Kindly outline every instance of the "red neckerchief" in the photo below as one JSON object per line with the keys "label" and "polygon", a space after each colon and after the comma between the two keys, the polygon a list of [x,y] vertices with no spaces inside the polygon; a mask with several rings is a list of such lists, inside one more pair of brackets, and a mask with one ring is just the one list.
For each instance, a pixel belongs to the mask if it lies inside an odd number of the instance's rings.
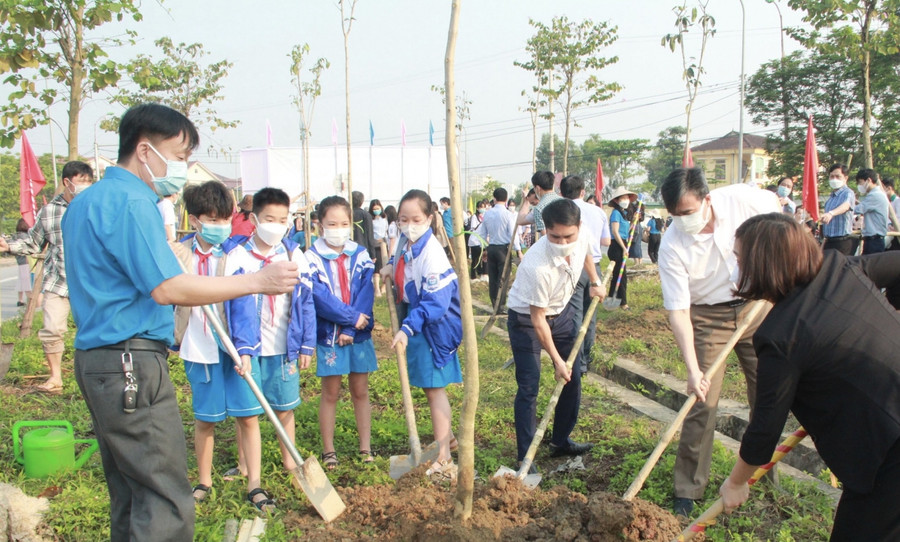
{"label": "red neckerchief", "polygon": [[397,303],[402,303],[404,296],[404,281],[406,261],[404,255],[405,251],[402,250],[395,264],[395,275],[394,280],[397,291]]}
{"label": "red neckerchief", "polygon": [[[194,248],[194,253],[198,258],[198,274],[205,276],[209,276],[209,260],[212,255],[212,252],[208,253],[204,253],[200,251],[199,247]],[[209,330],[205,312],[201,311],[204,327],[205,334],[209,335]]]}
{"label": "red neckerchief", "polygon": [[[272,262],[272,256],[267,257],[260,255],[253,250],[250,250],[249,253],[254,257],[259,260],[263,261],[262,267],[264,267]],[[269,298],[268,299],[271,313],[271,322],[274,326],[275,306],[275,296],[269,295],[265,297]]]}
{"label": "red neckerchief", "polygon": [[337,271],[341,293],[343,303],[349,305],[351,297],[348,272],[345,266],[345,263],[348,257],[345,253],[341,253],[336,260],[338,271]]}

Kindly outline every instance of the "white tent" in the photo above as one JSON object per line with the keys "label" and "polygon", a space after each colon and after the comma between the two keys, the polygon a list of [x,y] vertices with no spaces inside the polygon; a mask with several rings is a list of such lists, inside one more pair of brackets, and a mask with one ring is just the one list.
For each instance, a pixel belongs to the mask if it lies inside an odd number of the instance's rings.
{"label": "white tent", "polygon": [[[363,192],[367,201],[377,198],[385,205],[396,205],[404,193],[413,188],[427,191],[434,201],[449,194],[445,146],[412,147],[406,146],[352,147],[353,190]],[[251,194],[266,186],[280,188],[293,198],[303,193],[308,184],[311,198],[316,201],[337,193],[347,198],[347,152],[344,146],[310,147],[309,167],[310,177],[307,183],[304,177],[302,149],[277,147],[241,150],[240,156],[243,194]]]}

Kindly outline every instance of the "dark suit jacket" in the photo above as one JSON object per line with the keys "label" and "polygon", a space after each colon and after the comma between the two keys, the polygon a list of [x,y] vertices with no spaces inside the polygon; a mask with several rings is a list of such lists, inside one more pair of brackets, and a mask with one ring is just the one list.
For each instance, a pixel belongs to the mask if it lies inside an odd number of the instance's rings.
{"label": "dark suit jacket", "polygon": [[375,259],[377,245],[374,236],[372,217],[368,212],[360,208],[355,208],[353,211],[353,241],[367,249],[371,259]]}
{"label": "dark suit jacket", "polygon": [[863,494],[872,490],[876,474],[888,451],[900,437],[900,316],[879,289],[887,286],[892,293],[900,288],[900,251],[853,258],[828,249],[819,274],[807,286],[797,288],[774,306],[754,336],[754,345],[759,358],[757,396],[753,418],[742,440],[740,455],[750,465],[768,463],[779,440],[789,409],[811,435],[821,457],[847,488]]}

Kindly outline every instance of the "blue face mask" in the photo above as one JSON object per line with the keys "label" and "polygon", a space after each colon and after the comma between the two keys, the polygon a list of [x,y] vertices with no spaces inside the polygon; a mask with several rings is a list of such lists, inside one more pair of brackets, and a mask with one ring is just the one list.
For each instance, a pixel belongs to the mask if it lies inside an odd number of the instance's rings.
{"label": "blue face mask", "polygon": [[380,209],[376,209],[372,211],[375,216],[378,216],[382,214],[382,210]]}
{"label": "blue face mask", "polygon": [[778,186],[777,189],[777,193],[779,197],[784,198],[788,197],[790,194],[790,190],[788,187],[782,186]]}
{"label": "blue face mask", "polygon": [[204,240],[212,245],[219,245],[231,236],[231,224],[220,224],[201,223],[202,228],[199,234]]}
{"label": "blue face mask", "polygon": [[178,193],[183,188],[187,181],[187,163],[182,161],[173,160],[169,160],[162,156],[153,146],[148,143],[149,147],[166,163],[166,174],[162,177],[155,177],[148,164],[144,164],[152,179],[154,188],[159,196],[166,196]]}

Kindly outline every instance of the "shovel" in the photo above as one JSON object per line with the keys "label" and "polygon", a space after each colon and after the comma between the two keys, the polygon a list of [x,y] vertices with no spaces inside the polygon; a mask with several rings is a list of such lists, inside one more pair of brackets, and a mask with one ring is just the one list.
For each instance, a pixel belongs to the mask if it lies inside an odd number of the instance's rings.
{"label": "shovel", "polygon": [[611,311],[619,308],[622,302],[621,298],[617,297],[619,288],[623,277],[625,273],[628,259],[628,254],[634,238],[635,227],[643,206],[643,195],[638,198],[638,206],[631,221],[629,234],[625,249],[621,266],[614,291],[612,296],[604,299],[603,304],[604,308]]}
{"label": "shovel", "polygon": [[[328,479],[317,459],[313,455],[304,461],[273,410],[251,375],[245,372],[243,377],[275,428],[278,438],[282,442],[297,466],[291,471],[306,496],[326,523],[333,521],[345,510],[346,506]],[[202,309],[220,342],[226,349],[236,365],[241,366],[242,362],[236,349],[218,317],[217,313],[208,305],[203,305]],[[180,258],[176,258],[185,274],[189,272]]]}
{"label": "shovel", "polygon": [[[540,423],[537,428],[535,434],[518,471],[502,466],[495,472],[494,477],[509,475],[514,476],[523,482],[526,487],[532,489],[540,483],[542,477],[539,473],[527,474],[531,467],[538,448],[566,382],[561,380],[557,383]],[[599,297],[594,297],[588,309],[583,316],[583,320],[574,344],[566,362],[567,370],[572,371],[577,356],[580,351],[589,325],[599,303]],[[601,288],[604,289],[608,287],[611,277],[611,272],[614,262],[610,262]]]}
{"label": "shovel", "polygon": [[[426,462],[433,462],[437,459],[439,452],[436,441],[432,443],[423,451],[418,435],[407,369],[406,349],[398,345],[395,349],[397,355],[398,369],[401,386],[403,403],[410,443],[410,454],[391,456],[389,473],[392,479],[396,480],[419,465]],[[385,283],[392,330],[394,336],[399,330],[399,319],[393,293],[393,280],[389,277],[384,279]],[[383,244],[381,248],[384,262],[388,260],[387,249]]]}
{"label": "shovel", "polygon": [[[748,480],[748,484],[752,486],[760,479],[778,462],[808,435],[803,427],[800,427],[780,444],[775,451],[770,462],[757,468],[752,477]],[[691,540],[698,533],[704,532],[707,526],[714,525],[716,517],[724,511],[724,503],[722,498],[719,498],[702,514],[683,531],[673,542],[683,542]]]}
{"label": "shovel", "polygon": [[[648,458],[641,470],[623,496],[623,500],[630,501],[636,496],[655,465],[694,405],[698,399],[693,392],[687,399],[672,422],[660,438],[659,442]],[[703,379],[711,379],[722,367],[728,355],[755,319],[767,302],[758,299],[748,308],[743,319],[710,367],[703,375]]]}
{"label": "shovel", "polygon": [[511,273],[511,263],[514,243],[514,239],[511,239],[508,248],[503,269],[501,273],[501,281],[497,296],[495,300],[491,316],[483,327],[480,335],[480,339],[484,340],[497,318],[501,309],[501,300],[505,299],[509,288],[509,281]]}

